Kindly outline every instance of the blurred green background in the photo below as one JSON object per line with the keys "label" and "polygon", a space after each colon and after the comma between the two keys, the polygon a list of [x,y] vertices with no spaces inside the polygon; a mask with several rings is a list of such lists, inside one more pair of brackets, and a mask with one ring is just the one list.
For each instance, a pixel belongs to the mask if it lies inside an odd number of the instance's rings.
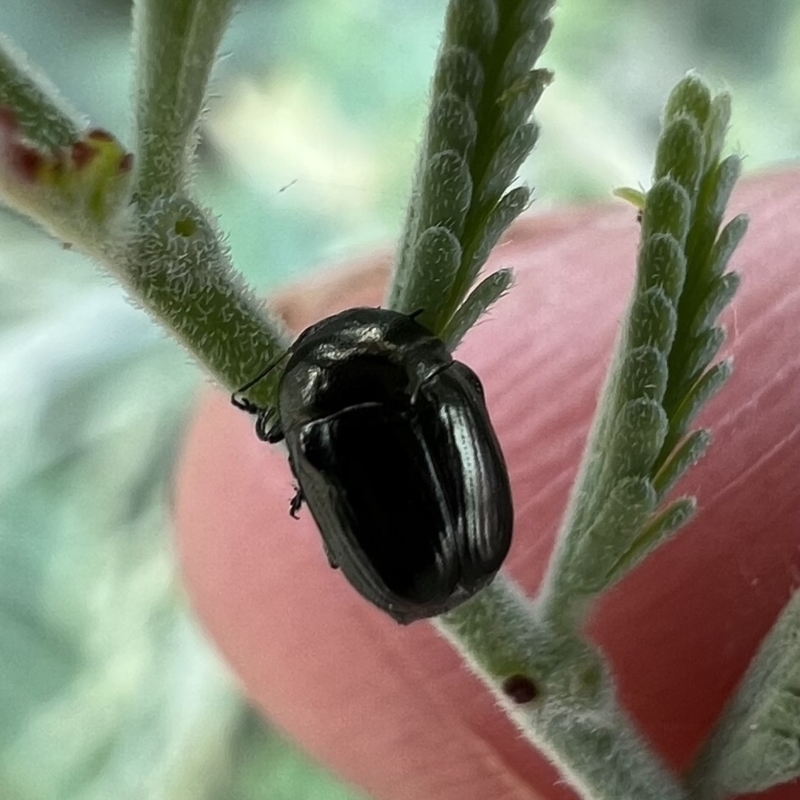
{"label": "blurred green background", "polygon": [[[169,526],[170,474],[180,437],[203,379],[197,367],[84,258],[59,246],[14,214],[0,212],[0,776],[1,800],[260,800],[334,800],[359,796],[310,762],[249,710],[189,614],[176,577]],[[225,40],[199,156],[199,192],[220,217],[239,267],[265,292],[316,267],[367,251],[397,236],[445,4],[441,0],[254,0],[243,5]],[[606,197],[614,186],[647,184],[661,105],[674,82],[691,67],[734,94],[732,142],[750,171],[795,157],[800,151],[800,4],[789,0],[561,0],[553,40],[542,61],[558,75],[539,106],[544,135],[523,176],[536,187],[536,208]],[[126,0],[1,0],[0,28],[48,74],[77,108],[130,143],[130,3]]]}

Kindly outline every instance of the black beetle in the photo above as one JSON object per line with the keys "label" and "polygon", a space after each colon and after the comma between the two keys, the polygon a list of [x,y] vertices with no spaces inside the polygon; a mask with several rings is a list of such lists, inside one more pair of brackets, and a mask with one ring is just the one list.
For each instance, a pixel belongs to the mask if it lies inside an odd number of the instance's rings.
{"label": "black beetle", "polygon": [[320,530],[330,564],[340,569],[358,592],[401,624],[437,615],[462,603],[494,578],[509,549],[513,522],[513,509],[506,465],[486,409],[481,383],[472,370],[452,358],[444,343],[409,315],[385,309],[353,308],[325,319],[303,331],[287,353],[289,359],[279,383],[278,417],[237,396],[263,378],[266,372],[234,394],[235,405],[257,415],[256,431],[261,439],[274,443],[286,438],[291,469],[300,487],[291,507],[293,515],[305,501]]}

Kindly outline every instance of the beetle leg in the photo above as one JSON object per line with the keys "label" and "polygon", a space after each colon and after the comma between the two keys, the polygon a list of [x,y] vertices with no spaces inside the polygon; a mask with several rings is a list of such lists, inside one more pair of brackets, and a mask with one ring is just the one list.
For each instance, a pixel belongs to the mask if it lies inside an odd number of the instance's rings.
{"label": "beetle leg", "polygon": [[239,396],[237,392],[231,395],[231,402],[236,408],[251,414],[257,414],[262,410],[257,405],[248,399],[242,396]]}
{"label": "beetle leg", "polygon": [[277,443],[283,439],[284,435],[280,420],[269,424],[275,413],[275,409],[258,409],[255,430],[257,437],[261,440],[271,444]]}
{"label": "beetle leg", "polygon": [[302,507],[305,498],[304,498],[301,487],[297,486],[295,493],[290,502],[290,516],[294,519],[299,519],[299,512]]}
{"label": "beetle leg", "polygon": [[265,430],[264,442],[265,441],[271,444],[275,444],[281,441],[285,438],[284,432],[280,421],[278,420],[269,428]]}

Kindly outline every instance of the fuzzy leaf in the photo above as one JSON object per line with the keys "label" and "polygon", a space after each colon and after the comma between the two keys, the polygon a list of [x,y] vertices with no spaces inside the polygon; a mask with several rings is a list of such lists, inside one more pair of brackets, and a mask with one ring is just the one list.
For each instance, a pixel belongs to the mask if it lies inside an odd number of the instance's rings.
{"label": "fuzzy leaf", "polygon": [[679,395],[687,391],[707,368],[720,349],[726,338],[725,330],[721,327],[712,327],[704,330],[701,334],[692,338],[686,359],[683,365],[682,373],[684,377],[675,393]]}
{"label": "fuzzy leaf", "polygon": [[656,516],[648,523],[631,544],[629,548],[609,570],[606,577],[608,586],[617,581],[639,564],[651,553],[670,538],[688,522],[695,513],[696,505],[694,498],[681,498],[670,505]]}
{"label": "fuzzy leaf", "polygon": [[647,195],[642,220],[641,238],[645,241],[655,234],[668,234],[682,244],[689,230],[692,206],[689,196],[684,188],[678,183],[670,178],[662,178],[655,182]]}
{"label": "fuzzy leaf", "polygon": [[694,385],[677,408],[670,418],[670,429],[664,449],[665,453],[670,450],[685,434],[693,419],[700,410],[721,388],[730,376],[732,372],[732,360],[727,360],[717,364],[706,372]]}
{"label": "fuzzy leaf", "polygon": [[653,478],[653,484],[660,500],[663,500],[685,473],[702,458],[711,442],[711,435],[705,428],[693,432],[673,451],[664,465],[660,467]]}
{"label": "fuzzy leaf", "polygon": [[[654,509],[656,501],[656,494],[650,481],[642,477],[626,478],[614,485],[592,524],[581,538],[577,558],[592,564],[591,568],[584,571],[586,579],[577,589],[584,593],[598,592],[609,585],[607,576],[613,569],[617,559],[618,548],[622,546],[629,547]],[[605,539],[612,536],[612,542]]]}
{"label": "fuzzy leaf", "polygon": [[472,183],[469,169],[463,157],[455,151],[451,150],[434,155],[427,163],[422,184],[422,195],[419,210],[418,230],[424,231],[431,227],[442,226],[447,227],[457,238],[461,235],[467,210],[469,209],[472,196]]}
{"label": "fuzzy leaf", "polygon": [[726,92],[722,92],[713,98],[703,132],[706,160],[705,167],[708,171],[720,158],[731,117],[731,96]]}
{"label": "fuzzy leaf", "polygon": [[515,130],[527,120],[547,87],[553,81],[553,73],[546,69],[537,69],[529,71],[508,86],[498,98],[497,103],[501,109],[491,135],[493,140],[500,140],[507,132]]}
{"label": "fuzzy leaf", "polygon": [[426,229],[420,237],[413,251],[413,269],[410,274],[411,279],[407,289],[407,296],[411,311],[423,310],[418,319],[424,325],[438,334],[439,327],[437,321],[442,310],[440,306],[441,294],[437,287],[451,283],[461,261],[461,249],[459,241],[451,231],[442,225]]}
{"label": "fuzzy leaf", "polygon": [[707,262],[732,191],[741,173],[741,160],[736,156],[730,156],[723,161],[704,178],[699,195],[697,213],[687,240],[686,250],[688,259],[694,266],[692,271],[695,277],[691,284],[701,283],[704,277],[702,268]]}
{"label": "fuzzy leaf", "polygon": [[800,777],[800,591],[796,591],[761,645],[732,699],[715,726],[692,771],[690,783],[697,791],[710,787],[718,797],[760,792]]}
{"label": "fuzzy leaf", "polygon": [[623,396],[630,398],[645,398],[659,402],[663,396],[666,387],[668,376],[666,356],[658,349],[649,345],[643,345],[632,349],[627,352],[620,368],[620,391]]}
{"label": "fuzzy leaf", "polygon": [[638,189],[630,187],[619,187],[613,190],[612,195],[629,203],[641,212],[644,209],[646,200],[646,193]]}
{"label": "fuzzy leaf", "polygon": [[654,287],[636,296],[631,308],[629,323],[629,347],[635,348],[645,345],[650,345],[664,353],[669,353],[675,336],[677,316],[675,308],[661,287]]}
{"label": "fuzzy leaf", "polygon": [[682,117],[694,119],[700,128],[704,128],[709,116],[712,103],[710,90],[702,79],[695,75],[689,74],[677,84],[671,93],[667,101],[664,114],[664,119],[666,124]]}
{"label": "fuzzy leaf", "polygon": [[529,75],[533,65],[541,55],[548,41],[553,29],[553,23],[551,19],[541,18],[536,21],[536,24],[517,37],[508,54],[503,65],[498,82],[501,94]]}
{"label": "fuzzy leaf", "polygon": [[484,56],[492,48],[498,31],[499,19],[497,3],[493,0],[452,0],[448,6],[445,24],[445,34],[446,40],[454,44],[476,52],[480,56]]}
{"label": "fuzzy leaf", "polygon": [[442,338],[452,352],[456,348],[465,334],[478,320],[511,286],[513,282],[513,273],[509,270],[501,270],[488,276],[472,291],[447,324],[442,333]]}
{"label": "fuzzy leaf", "polygon": [[511,182],[515,178],[522,163],[528,156],[535,145],[539,135],[539,126],[532,122],[522,125],[506,137],[499,145],[494,153],[485,174],[485,178],[479,186],[476,193],[476,202],[482,207],[492,202],[501,196]]}
{"label": "fuzzy leaf", "polygon": [[710,253],[706,267],[706,271],[709,276],[721,275],[725,270],[731,256],[742,240],[748,229],[749,221],[747,215],[737,215],[721,231]]}
{"label": "fuzzy leaf", "polygon": [[684,188],[690,196],[695,193],[702,177],[704,166],[704,145],[701,131],[696,121],[686,116],[669,119],[659,141],[653,178],[669,177]]}
{"label": "fuzzy leaf", "polygon": [[467,161],[474,147],[477,135],[477,123],[472,109],[466,101],[454,93],[445,93],[438,96],[431,109],[428,138],[426,145],[429,154],[433,155],[447,151],[454,151]]}
{"label": "fuzzy leaf", "polygon": [[604,469],[606,474],[621,477],[640,477],[648,475],[663,444],[668,428],[668,421],[664,411],[659,402],[645,398],[637,398],[625,403],[616,416],[612,428],[613,448],[608,455]]}
{"label": "fuzzy leaf", "polygon": [[463,99],[474,112],[479,103],[484,83],[484,73],[480,58],[471,50],[458,46],[450,46],[442,52],[437,63],[434,79],[434,92],[444,94],[453,94]]}
{"label": "fuzzy leaf", "polygon": [[516,187],[504,195],[488,214],[483,224],[479,226],[480,240],[473,250],[464,278],[464,282],[467,286],[473,282],[500,238],[510,225],[528,206],[530,202],[531,192],[527,187]]}
{"label": "fuzzy leaf", "polygon": [[670,301],[677,306],[684,283],[686,271],[686,260],[680,243],[670,234],[654,234],[644,241],[638,256],[638,276],[643,288],[648,289],[654,286],[660,286]]}
{"label": "fuzzy leaf", "polygon": [[738,273],[727,273],[714,278],[705,296],[687,330],[691,336],[698,336],[707,330],[713,325],[721,311],[730,303],[740,284],[740,279]]}

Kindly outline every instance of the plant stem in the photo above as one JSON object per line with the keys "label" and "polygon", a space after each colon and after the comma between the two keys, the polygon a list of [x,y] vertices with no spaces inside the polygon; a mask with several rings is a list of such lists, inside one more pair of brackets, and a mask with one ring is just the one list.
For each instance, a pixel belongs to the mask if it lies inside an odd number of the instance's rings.
{"label": "plant stem", "polygon": [[136,194],[146,200],[188,191],[191,180],[191,168],[196,142],[198,120],[203,109],[208,81],[220,41],[237,0],[137,0],[134,4],[134,35],[137,60],[135,99],[137,140],[136,145],[137,167]]}
{"label": "plant stem", "polygon": [[25,138],[46,149],[52,149],[65,146],[75,141],[85,126],[85,121],[62,101],[52,84],[42,75],[35,72],[28,63],[24,53],[16,49],[8,39],[0,34],[0,107],[5,107],[13,111],[16,122]]}
{"label": "plant stem", "polygon": [[[574,634],[550,626],[510,580],[500,575],[488,588],[458,608],[438,618],[434,623],[497,697],[507,715],[516,723],[525,738],[557,765],[568,782],[587,800],[683,800],[687,795],[655,757],[616,704],[614,688],[603,663],[593,649]],[[516,703],[505,688],[511,678],[529,679],[534,698],[528,702]]]}

